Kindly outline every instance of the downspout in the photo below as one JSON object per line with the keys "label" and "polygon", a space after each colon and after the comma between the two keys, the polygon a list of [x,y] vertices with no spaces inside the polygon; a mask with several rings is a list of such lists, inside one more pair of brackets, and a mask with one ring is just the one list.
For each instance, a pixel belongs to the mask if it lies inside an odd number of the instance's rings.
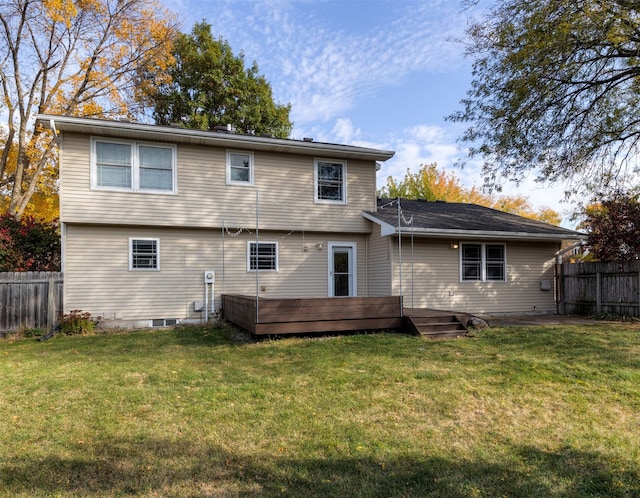
{"label": "downspout", "polygon": [[56,143],[58,146],[59,148],[60,144],[59,135],[56,128],[54,119],[52,117],[49,122],[50,129],[52,130]]}
{"label": "downspout", "polygon": [[[55,122],[52,117],[49,121],[49,125],[54,137],[55,142],[58,148],[58,158],[59,176],[60,178],[61,162],[61,156],[60,152],[61,146],[61,142],[59,134],[56,128]],[[66,232],[64,223],[60,221],[61,250],[61,272],[65,273],[64,272],[65,266],[64,250],[65,246],[65,236]],[[60,197],[59,202],[59,208],[62,212],[62,201]]]}
{"label": "downspout", "polygon": [[[65,256],[65,249],[66,245],[65,241],[66,237],[66,224],[60,220],[60,264],[60,272],[61,270],[63,281],[64,279],[64,273],[66,264],[64,254]],[[52,117],[49,121],[49,125],[54,137],[55,142],[58,148],[58,159],[59,177],[60,179],[61,161],[61,140],[55,124],[55,121]],[[63,285],[62,290],[62,313],[66,308],[66,292],[64,291],[65,287]],[[62,213],[62,203],[61,196],[59,196],[59,209]],[[51,281],[49,285],[51,286]]]}

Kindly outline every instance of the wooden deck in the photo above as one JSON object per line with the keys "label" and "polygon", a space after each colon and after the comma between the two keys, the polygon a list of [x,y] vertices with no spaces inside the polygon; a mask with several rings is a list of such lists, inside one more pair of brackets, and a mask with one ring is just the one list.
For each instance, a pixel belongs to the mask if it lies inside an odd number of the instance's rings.
{"label": "wooden deck", "polygon": [[398,296],[382,297],[307,298],[274,299],[261,297],[257,302],[255,296],[222,295],[223,318],[255,335],[273,335],[345,332],[349,331],[395,329],[417,334],[427,338],[448,338],[466,335],[466,318],[452,312],[423,309],[403,309],[402,298]]}
{"label": "wooden deck", "polygon": [[225,319],[255,335],[273,335],[329,332],[340,332],[364,330],[399,329],[403,327],[402,298],[398,296],[384,297],[299,298],[282,299],[260,298],[257,302],[255,296],[222,295],[223,315]]}

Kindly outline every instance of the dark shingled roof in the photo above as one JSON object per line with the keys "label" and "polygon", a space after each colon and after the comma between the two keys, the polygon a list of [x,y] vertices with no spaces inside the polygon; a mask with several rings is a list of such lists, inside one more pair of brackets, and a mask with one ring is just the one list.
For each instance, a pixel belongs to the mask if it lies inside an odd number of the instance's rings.
{"label": "dark shingled roof", "polygon": [[[403,216],[408,221],[412,216],[415,230],[437,234],[441,230],[445,233],[452,230],[458,230],[474,232],[497,232],[522,236],[526,234],[534,237],[545,236],[560,239],[578,239],[584,237],[581,233],[527,218],[474,204],[454,203],[438,201],[414,200],[400,199]],[[388,225],[397,227],[398,221],[397,203],[392,199],[378,199],[378,212],[367,212],[368,219],[376,219]]]}

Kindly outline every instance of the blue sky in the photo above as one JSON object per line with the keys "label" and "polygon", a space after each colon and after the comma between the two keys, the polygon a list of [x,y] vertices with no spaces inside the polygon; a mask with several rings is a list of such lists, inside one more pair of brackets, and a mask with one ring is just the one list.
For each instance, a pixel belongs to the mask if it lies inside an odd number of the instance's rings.
{"label": "blue sky", "polygon": [[[255,60],[272,87],[275,101],[292,104],[293,138],[311,137],[318,141],[359,145],[397,151],[395,157],[385,163],[378,175],[378,187],[385,185],[388,175],[401,179],[408,168],[416,172],[421,164],[437,162],[439,167],[454,172],[465,186],[482,185],[479,164],[471,162],[462,170],[453,166],[456,159],[466,154],[456,142],[465,126],[446,121],[445,116],[459,109],[471,81],[471,59],[465,57],[462,40],[469,17],[481,15],[479,10],[463,10],[458,0],[187,0],[166,0],[166,5],[180,16],[183,32],[189,32],[194,22],[204,19],[211,23],[213,34],[228,40],[235,53],[244,52],[247,64]],[[529,178],[522,185],[504,184],[504,193],[526,195],[535,206],[549,206],[561,213],[567,227],[570,205],[558,203],[562,197],[562,187],[544,188]]]}

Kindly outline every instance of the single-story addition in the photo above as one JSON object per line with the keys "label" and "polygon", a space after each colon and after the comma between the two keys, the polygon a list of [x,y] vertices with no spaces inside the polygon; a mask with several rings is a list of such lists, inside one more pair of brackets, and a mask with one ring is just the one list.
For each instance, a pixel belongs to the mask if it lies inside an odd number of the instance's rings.
{"label": "single-story addition", "polygon": [[555,294],[555,262],[563,244],[580,241],[585,236],[578,232],[477,205],[436,201],[378,199],[377,210],[362,213],[364,217],[372,222],[373,231],[368,247],[369,269],[369,295],[403,295],[405,308],[427,308],[481,314],[556,313]]}

